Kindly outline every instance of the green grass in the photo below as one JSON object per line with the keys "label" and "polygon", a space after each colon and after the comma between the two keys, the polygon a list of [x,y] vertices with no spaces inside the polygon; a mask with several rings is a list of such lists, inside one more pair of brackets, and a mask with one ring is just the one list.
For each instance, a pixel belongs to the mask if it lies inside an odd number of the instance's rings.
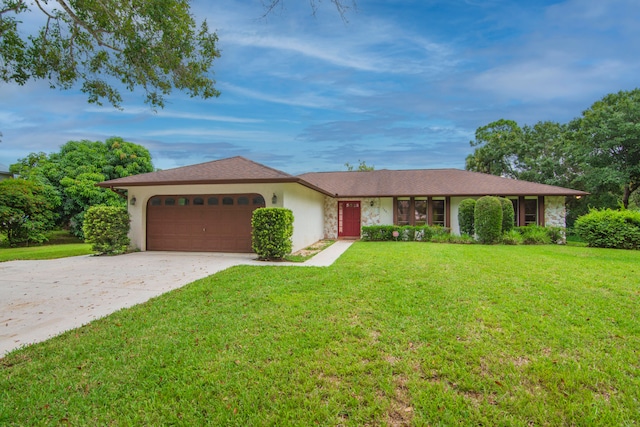
{"label": "green grass", "polygon": [[252,266],[235,267],[43,343],[13,352],[0,361],[0,425],[251,425],[348,426],[403,425],[604,426],[640,424],[640,252],[557,246],[496,246],[385,242],[355,244],[330,268]]}
{"label": "green grass", "polygon": [[53,259],[90,254],[94,253],[91,248],[91,244],[79,243],[68,243],[66,244],[49,245],[14,248],[0,248],[0,262],[16,260],[34,260]]}

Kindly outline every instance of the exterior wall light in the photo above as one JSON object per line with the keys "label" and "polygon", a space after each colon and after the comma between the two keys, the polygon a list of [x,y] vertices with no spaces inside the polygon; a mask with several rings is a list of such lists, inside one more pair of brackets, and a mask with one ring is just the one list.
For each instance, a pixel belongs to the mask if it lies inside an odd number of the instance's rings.
{"label": "exterior wall light", "polygon": [[136,198],[134,195],[130,200],[130,205],[134,206],[136,203]]}
{"label": "exterior wall light", "polygon": [[275,204],[277,203],[278,199],[276,194],[274,192],[272,197],[271,201],[272,199],[272,204],[276,205]]}

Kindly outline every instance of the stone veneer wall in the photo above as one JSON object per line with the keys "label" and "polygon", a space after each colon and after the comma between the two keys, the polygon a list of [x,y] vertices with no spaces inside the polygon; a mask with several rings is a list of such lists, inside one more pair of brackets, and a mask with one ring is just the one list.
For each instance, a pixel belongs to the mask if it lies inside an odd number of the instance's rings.
{"label": "stone veneer wall", "polygon": [[546,196],[545,199],[545,217],[544,221],[546,226],[555,226],[564,228],[566,227],[566,223],[565,219],[566,215],[565,198],[564,196]]}
{"label": "stone veneer wall", "polygon": [[[566,215],[565,196],[547,196],[544,201],[545,205],[545,226],[566,228]],[[562,232],[562,241],[556,242],[562,244],[566,243],[566,233]]]}

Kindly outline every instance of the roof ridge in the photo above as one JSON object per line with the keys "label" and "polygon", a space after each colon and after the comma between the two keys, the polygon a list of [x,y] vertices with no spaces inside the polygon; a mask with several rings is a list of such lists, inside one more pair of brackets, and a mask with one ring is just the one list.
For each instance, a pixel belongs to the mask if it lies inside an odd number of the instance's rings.
{"label": "roof ridge", "polygon": [[290,177],[294,177],[294,176],[288,173],[283,171],[257,162],[247,158],[243,156],[236,156],[232,157],[227,159],[229,159],[238,158],[252,163],[263,168],[269,169],[275,172],[281,173],[286,175]]}

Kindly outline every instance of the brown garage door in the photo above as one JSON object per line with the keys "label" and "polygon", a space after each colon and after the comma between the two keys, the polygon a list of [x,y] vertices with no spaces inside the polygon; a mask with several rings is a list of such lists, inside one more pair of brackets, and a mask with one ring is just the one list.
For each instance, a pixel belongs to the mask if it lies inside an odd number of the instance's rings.
{"label": "brown garage door", "polygon": [[266,206],[264,199],[260,194],[240,194],[236,195],[183,195],[155,196],[150,199],[147,205],[147,250],[194,251],[229,252],[252,252],[251,243],[251,223],[252,213],[255,209]]}

